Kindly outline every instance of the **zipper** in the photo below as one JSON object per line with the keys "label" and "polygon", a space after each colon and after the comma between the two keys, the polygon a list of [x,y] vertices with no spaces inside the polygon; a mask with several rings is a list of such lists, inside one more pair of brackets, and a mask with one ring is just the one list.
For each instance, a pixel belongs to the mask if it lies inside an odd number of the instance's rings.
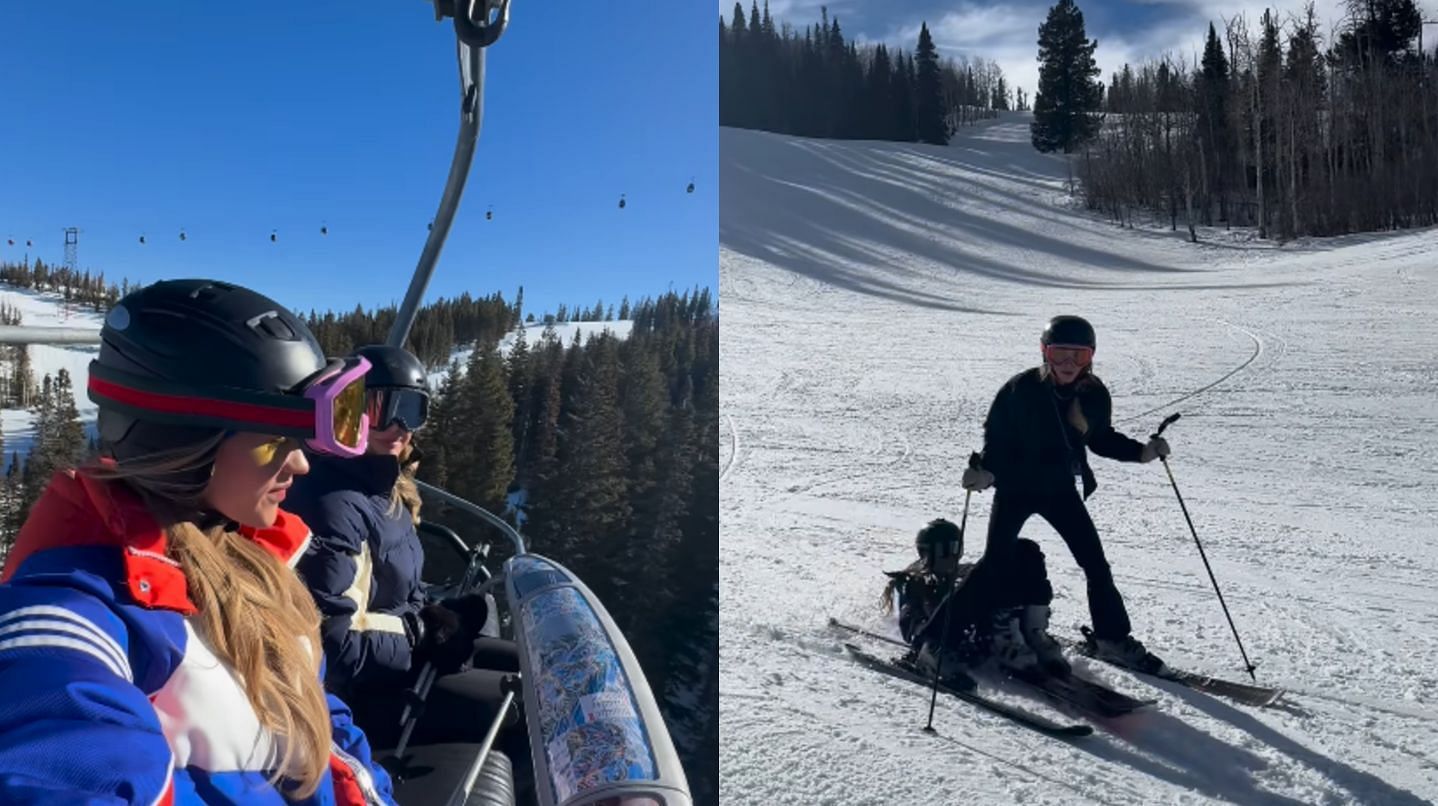
{"label": "zipper", "polygon": [[[1080,460],[1075,454],[1072,443],[1068,437],[1064,419],[1059,407],[1057,394],[1051,394],[1051,400],[1056,419],[1060,429],[1060,433],[1066,448],[1066,454],[1069,466],[1070,474],[1076,478],[1082,477],[1082,466]],[[1077,393],[1072,400],[1072,405],[1079,405]]]}
{"label": "zipper", "polygon": [[365,797],[367,806],[385,806],[385,803],[378,793],[369,770],[355,758],[335,744],[332,748],[332,752],[339,757],[354,776]]}

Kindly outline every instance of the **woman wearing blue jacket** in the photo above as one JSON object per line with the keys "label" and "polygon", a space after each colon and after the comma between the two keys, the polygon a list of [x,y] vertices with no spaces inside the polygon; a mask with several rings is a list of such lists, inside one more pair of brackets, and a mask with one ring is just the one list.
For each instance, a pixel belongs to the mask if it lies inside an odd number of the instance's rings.
{"label": "woman wearing blue jacket", "polygon": [[57,472],[30,511],[0,577],[0,804],[292,804],[364,806],[393,803],[390,777],[371,760],[369,745],[343,702],[323,690],[318,612],[293,569],[310,538],[305,523],[279,509],[293,481],[309,470],[301,445],[332,454],[363,453],[367,434],[362,408],[364,360],[327,361],[314,336],[293,313],[253,291],[220,282],[182,280],[157,283],[122,298],[106,317],[98,358],[90,364],[88,395],[96,404],[103,459],[89,466]]}
{"label": "woman wearing blue jacket", "polygon": [[365,380],[370,431],[366,455],[354,457],[313,456],[311,473],[295,485],[288,506],[310,524],[315,536],[298,567],[324,617],[321,631],[328,663],[327,684],[353,704],[357,720],[381,747],[395,740],[403,691],[428,661],[442,674],[431,698],[445,700],[445,707],[431,707],[416,734],[417,739],[443,732],[447,741],[481,737],[501,697],[498,683],[503,671],[518,671],[512,643],[499,642],[502,651],[485,650],[482,662],[492,670],[455,675],[471,664],[489,610],[485,598],[475,594],[426,605],[422,580],[423,551],[416,529],[421,504],[413,474],[419,457],[412,438],[427,420],[429,404],[425,368],[415,356],[397,346],[373,345],[355,352],[373,366]]}

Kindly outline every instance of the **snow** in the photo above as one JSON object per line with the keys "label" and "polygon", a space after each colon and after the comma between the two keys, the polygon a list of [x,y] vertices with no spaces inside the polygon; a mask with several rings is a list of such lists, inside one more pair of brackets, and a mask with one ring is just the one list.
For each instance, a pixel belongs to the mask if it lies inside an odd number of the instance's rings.
{"label": "snow", "polygon": [[[607,330],[620,339],[626,339],[632,331],[633,320],[614,321],[594,321],[555,323],[553,328],[560,342],[567,347],[577,335],[583,343]],[[517,341],[522,330],[528,346],[532,349],[542,339],[546,326],[543,322],[526,323],[507,334],[498,345],[501,355],[507,356]],[[458,361],[461,367],[465,367],[475,347],[471,344],[457,348],[451,355],[450,362]],[[429,374],[428,379],[431,389],[439,389],[448,373],[448,366]]]}
{"label": "snow", "polygon": [[[66,305],[61,295],[51,292],[38,292],[0,284],[0,302],[20,311],[22,325],[101,329],[104,315],[73,305]],[[92,431],[97,409],[85,393],[88,377],[88,364],[98,354],[98,346],[80,345],[53,346],[47,345],[30,345],[28,349],[35,382],[39,385],[46,374],[57,375],[60,369],[66,369],[71,376],[75,393],[75,402],[82,421]],[[22,456],[27,455],[34,438],[34,412],[20,409],[2,409],[0,413],[0,430],[4,436],[5,467],[10,453],[18,451]],[[11,364],[6,362],[7,372]]]}
{"label": "snow", "polygon": [[[1125,230],[1084,211],[1066,194],[1063,159],[1030,148],[1025,114],[1013,113],[960,135],[949,147],[809,140],[734,129],[721,130],[721,294],[727,320],[721,335],[721,764],[724,804],[973,803],[1423,803],[1438,798],[1438,539],[1433,492],[1438,486],[1438,230],[1308,240],[1281,246],[1205,229],[1197,246],[1161,228]],[[910,562],[913,534],[932,517],[962,518],[966,499],[956,483],[999,384],[1037,361],[1041,325],[1060,311],[1085,314],[1099,330],[1096,369],[1112,391],[1118,428],[1142,439],[1171,411],[1184,417],[1167,431],[1173,472],[1260,680],[1291,689],[1284,708],[1254,709],[1075,658],[1078,672],[1157,703],[1150,711],[1098,726],[1093,736],[1064,742],[1037,736],[957,701],[939,699],[933,736],[921,733],[930,700],[923,690],[864,669],[846,658],[828,616],[897,636],[896,624],[876,609],[884,571]],[[1243,680],[1240,657],[1161,464],[1130,465],[1092,458],[1101,488],[1088,502],[1139,638],[1176,666]],[[1088,619],[1082,573],[1049,525],[1034,518],[1023,533],[1043,545],[1056,594],[1052,632],[1074,635]],[[973,495],[966,551],[981,554],[992,494]],[[1033,696],[1001,695],[1049,716],[1064,716]]]}

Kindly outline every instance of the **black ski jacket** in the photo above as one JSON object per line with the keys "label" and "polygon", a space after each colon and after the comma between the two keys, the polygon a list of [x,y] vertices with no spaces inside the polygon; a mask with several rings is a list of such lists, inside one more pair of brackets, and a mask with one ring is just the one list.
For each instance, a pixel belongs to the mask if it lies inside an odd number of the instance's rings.
{"label": "black ski jacket", "polygon": [[1143,444],[1115,430],[1112,425],[1112,402],[1108,390],[1096,376],[1088,373],[1066,389],[1056,386],[1038,367],[1017,374],[998,391],[984,424],[984,448],[980,457],[983,468],[993,473],[997,490],[1045,494],[1071,487],[1074,476],[1082,476],[1085,500],[1098,486],[1088,462],[1087,448],[1106,458],[1130,462],[1140,461]]}

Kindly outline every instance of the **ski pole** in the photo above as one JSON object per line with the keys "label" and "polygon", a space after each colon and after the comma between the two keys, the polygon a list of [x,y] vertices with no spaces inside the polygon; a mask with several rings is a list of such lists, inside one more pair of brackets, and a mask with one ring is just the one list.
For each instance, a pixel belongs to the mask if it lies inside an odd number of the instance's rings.
{"label": "ski pole", "polygon": [[[940,636],[940,648],[932,684],[931,699],[927,724],[922,731],[931,734],[935,733],[932,723],[945,653],[942,649],[943,642],[947,640],[952,609],[948,604],[959,583],[957,575],[941,606],[945,607],[943,626]],[[962,540],[964,535],[972,490],[966,490],[965,503],[959,531]],[[969,459],[968,468],[977,469],[981,466],[978,452],[973,452]]]}
{"label": "ski pole", "polygon": [[[1224,599],[1217,581],[1180,492],[1166,457],[1160,457],[1197,547],[1226,618],[1232,631],[1244,662],[1246,670],[1256,684],[1255,665],[1250,661],[1243,646],[1234,622]],[[1151,438],[1159,438],[1167,426],[1179,419],[1180,413],[1175,413],[1163,421]]]}

